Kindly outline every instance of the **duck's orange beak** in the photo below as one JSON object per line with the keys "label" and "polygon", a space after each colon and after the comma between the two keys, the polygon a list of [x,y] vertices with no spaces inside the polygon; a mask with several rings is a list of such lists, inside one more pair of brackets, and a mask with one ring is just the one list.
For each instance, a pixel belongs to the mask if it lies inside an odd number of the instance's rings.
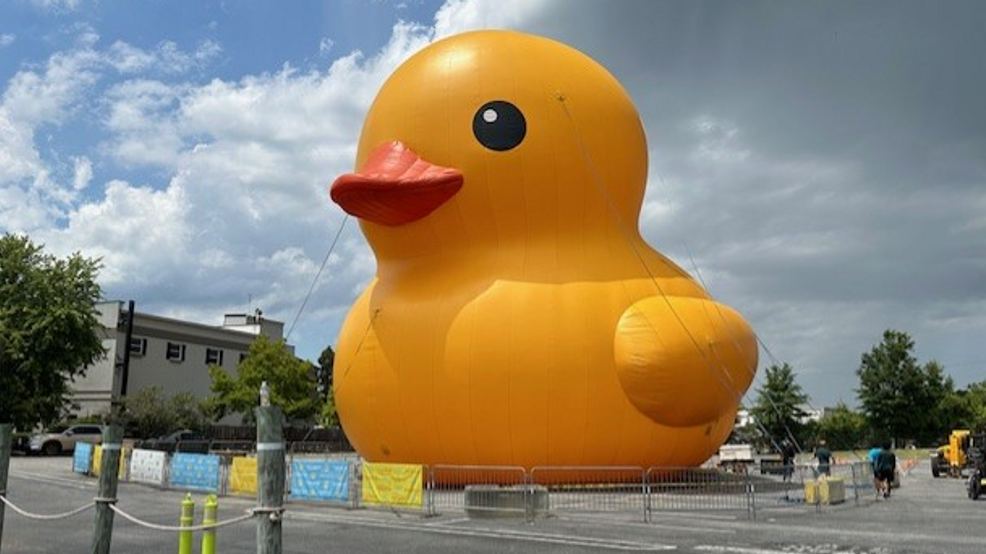
{"label": "duck's orange beak", "polygon": [[330,197],[349,214],[381,225],[398,226],[423,218],[441,206],[461,189],[464,180],[461,171],[432,164],[422,159],[399,140],[383,144],[375,149],[357,173],[345,174],[337,178],[330,188]]}

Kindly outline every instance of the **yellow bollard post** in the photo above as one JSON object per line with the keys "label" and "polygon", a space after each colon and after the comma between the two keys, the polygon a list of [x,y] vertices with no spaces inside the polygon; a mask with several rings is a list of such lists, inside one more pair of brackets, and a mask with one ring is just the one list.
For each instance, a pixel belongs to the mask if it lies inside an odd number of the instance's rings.
{"label": "yellow bollard post", "polygon": [[[181,506],[180,523],[180,527],[192,527],[194,523],[194,507],[195,505],[190,492],[182,502]],[[179,531],[179,543],[178,554],[192,554],[192,546],[193,534],[190,529],[189,531]]]}
{"label": "yellow bollard post", "polygon": [[[202,525],[206,525],[215,524],[217,520],[218,500],[216,495],[210,494],[205,500]],[[215,554],[216,536],[215,528],[204,530],[201,543],[201,554]]]}

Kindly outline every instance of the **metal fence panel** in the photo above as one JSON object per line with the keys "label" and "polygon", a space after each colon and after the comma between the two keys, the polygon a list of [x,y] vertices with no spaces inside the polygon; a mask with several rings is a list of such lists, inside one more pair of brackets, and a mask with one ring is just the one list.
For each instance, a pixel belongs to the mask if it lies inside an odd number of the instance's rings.
{"label": "metal fence panel", "polygon": [[[649,510],[654,511],[707,511],[728,510],[752,512],[752,492],[753,476],[745,472],[726,472],[713,469],[652,467],[648,469],[647,475],[650,497]],[[764,481],[769,481],[770,477],[764,477]]]}
{"label": "metal fence panel", "polygon": [[534,467],[530,473],[530,481],[533,487],[543,487],[547,493],[547,508],[549,512],[625,512],[639,514],[646,520],[647,514],[647,472],[641,467],[559,467]]}
{"label": "metal fence panel", "polygon": [[524,468],[511,466],[457,466],[440,465],[430,467],[428,472],[426,508],[429,515],[435,515],[451,510],[461,510],[470,515],[483,516],[527,514],[528,508],[528,491],[527,475]]}

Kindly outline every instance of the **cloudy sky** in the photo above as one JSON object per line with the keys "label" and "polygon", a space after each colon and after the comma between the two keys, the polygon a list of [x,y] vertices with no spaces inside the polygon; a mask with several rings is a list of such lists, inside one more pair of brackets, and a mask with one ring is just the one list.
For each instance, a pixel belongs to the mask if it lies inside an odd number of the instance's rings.
{"label": "cloudy sky", "polygon": [[437,38],[475,28],[505,28],[541,34],[568,43],[600,61],[624,84],[640,110],[651,150],[650,182],[640,225],[648,241],[703,281],[714,296],[745,314],[768,349],[763,362],[789,362],[815,407],[854,404],[858,362],[889,327],[911,334],[919,361],[938,360],[961,387],[986,375],[986,132],[986,3],[950,1],[708,2],[701,1],[475,0],[202,1],[0,0],[0,232],[24,233],[59,256],[76,251],[103,260],[101,283],[108,299],[134,299],[141,311],[219,325],[224,313],[260,310],[286,323],[299,355],[314,360],[325,346],[333,344],[347,307],[373,274],[374,260],[357,227],[326,195],[327,184],[352,167],[361,122],[378,87],[403,59]]}

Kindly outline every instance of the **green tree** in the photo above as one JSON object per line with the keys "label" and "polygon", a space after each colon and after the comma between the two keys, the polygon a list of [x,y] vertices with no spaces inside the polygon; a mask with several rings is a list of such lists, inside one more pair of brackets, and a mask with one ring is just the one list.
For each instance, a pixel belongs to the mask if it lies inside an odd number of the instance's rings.
{"label": "green tree", "polygon": [[883,341],[863,355],[857,373],[860,383],[856,390],[862,409],[875,433],[879,436],[894,439],[913,439],[928,445],[940,434],[943,420],[942,407],[953,386],[940,364],[932,362],[922,367],[911,353],[914,347],[914,342],[907,333],[888,329],[883,335]]}
{"label": "green tree", "polygon": [[321,406],[319,419],[320,424],[327,427],[338,425],[339,423],[337,412],[334,400],[334,392],[332,386],[335,353],[331,346],[327,346],[320,355],[318,360],[319,366],[316,373],[318,384],[318,389],[321,401]]}
{"label": "green tree", "polygon": [[314,368],[311,363],[297,358],[287,349],[283,340],[271,341],[266,335],[259,335],[252,344],[246,356],[239,364],[236,377],[231,376],[218,366],[209,366],[209,373],[212,380],[210,388],[212,394],[207,404],[210,414],[217,419],[230,414],[242,414],[245,421],[253,421],[253,408],[259,405],[259,392],[262,382],[268,382],[271,404],[280,406],[288,420],[311,420],[320,412]]}
{"label": "green tree", "polygon": [[319,392],[326,398],[331,394],[331,390],[333,378],[334,363],[335,353],[331,346],[327,346],[321,353],[318,360],[317,376]]}
{"label": "green tree", "polygon": [[194,431],[202,431],[210,424],[202,402],[191,393],[181,392],[166,399],[160,386],[144,387],[136,392],[125,397],[123,401],[123,420],[129,433],[144,438],[161,436],[179,429],[190,429]]}
{"label": "green tree", "polygon": [[975,432],[986,432],[986,381],[969,384],[965,389],[950,392],[942,402],[941,408],[943,423],[939,426],[937,438],[938,442],[947,441],[947,436],[951,430],[964,428],[973,430]]}
{"label": "green tree", "polygon": [[967,414],[966,427],[979,432],[986,432],[986,380],[968,385],[964,390],[964,398],[967,406],[966,410]]}
{"label": "green tree", "polygon": [[795,372],[787,362],[780,366],[773,364],[765,369],[765,382],[758,389],[758,398],[756,403],[750,410],[751,415],[755,420],[771,446],[775,447],[784,439],[794,440],[799,444],[803,443],[805,427],[802,422],[807,415],[801,407],[809,398],[795,381]]}
{"label": "green tree", "polygon": [[172,421],[165,407],[166,403],[163,393],[163,389],[159,386],[152,386],[143,388],[123,398],[122,403],[123,422],[128,433],[143,438],[156,437],[168,433],[172,426]]}
{"label": "green tree", "polygon": [[844,402],[839,402],[834,409],[827,411],[818,423],[818,435],[825,438],[830,448],[835,449],[854,449],[861,448],[867,445],[868,436],[868,427],[866,417],[861,413],[850,408]]}
{"label": "green tree", "polygon": [[99,260],[87,259],[77,253],[62,259],[43,253],[43,246],[36,246],[25,236],[6,234],[0,238],[0,392],[0,422],[11,423],[20,428],[29,428],[37,424],[49,424],[65,413],[70,405],[71,381],[76,377],[84,376],[86,369],[105,355],[98,332],[98,313],[95,306],[102,294],[96,280],[99,267]]}
{"label": "green tree", "polygon": [[916,418],[914,436],[920,444],[931,445],[937,443],[937,437],[943,434],[942,430],[952,428],[953,422],[962,419],[968,419],[967,409],[954,401],[957,395],[954,385],[954,380],[946,374],[944,368],[939,362],[932,360],[923,366],[922,371],[924,373],[928,411],[926,417]]}

